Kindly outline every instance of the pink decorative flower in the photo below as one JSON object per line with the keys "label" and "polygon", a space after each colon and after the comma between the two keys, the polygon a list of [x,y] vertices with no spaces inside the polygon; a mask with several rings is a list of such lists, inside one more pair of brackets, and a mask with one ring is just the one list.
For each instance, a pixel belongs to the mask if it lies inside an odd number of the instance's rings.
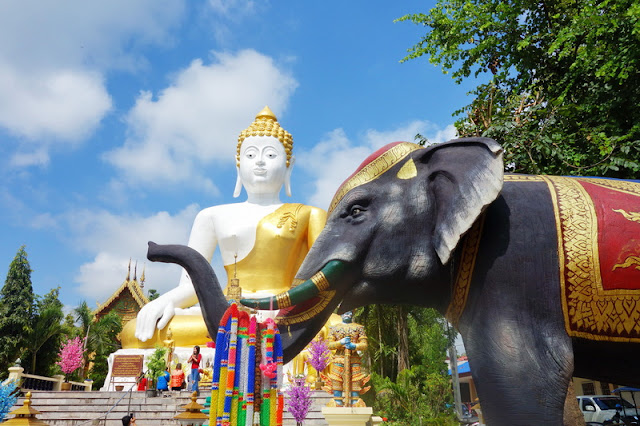
{"label": "pink decorative flower", "polygon": [[69,339],[62,347],[59,353],[60,361],[55,363],[60,366],[68,381],[68,375],[72,373],[82,366],[84,349],[83,341],[79,336],[73,339]]}
{"label": "pink decorative flower", "polygon": [[272,362],[265,364],[260,364],[260,368],[264,375],[269,378],[272,379],[276,377],[277,373],[277,364]]}

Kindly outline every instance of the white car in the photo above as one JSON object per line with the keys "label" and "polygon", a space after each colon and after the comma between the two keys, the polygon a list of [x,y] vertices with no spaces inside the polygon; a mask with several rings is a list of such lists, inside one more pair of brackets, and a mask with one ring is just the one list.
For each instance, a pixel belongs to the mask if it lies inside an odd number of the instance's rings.
{"label": "white car", "polygon": [[585,422],[590,422],[593,424],[601,424],[616,415],[616,406],[618,405],[623,406],[627,413],[630,414],[635,411],[635,407],[629,402],[614,395],[590,395],[586,396],[577,396],[580,408],[584,416]]}

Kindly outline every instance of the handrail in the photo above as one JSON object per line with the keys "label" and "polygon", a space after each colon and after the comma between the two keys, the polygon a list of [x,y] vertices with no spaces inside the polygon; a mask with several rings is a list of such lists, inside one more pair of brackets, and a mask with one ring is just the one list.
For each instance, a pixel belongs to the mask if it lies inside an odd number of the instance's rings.
{"label": "handrail", "polygon": [[127,415],[130,413],[131,399],[133,389],[137,387],[138,384],[142,377],[143,376],[139,376],[136,380],[135,384],[126,391],[124,391],[122,396],[115,402],[107,412],[95,418],[79,423],[78,422],[78,426],[91,423],[97,420],[102,420],[106,421],[109,414],[120,402],[128,393],[129,395],[129,403],[127,411]]}
{"label": "handrail", "polygon": [[[51,389],[46,390],[61,391],[61,386],[65,379],[63,375],[56,375],[52,377],[41,376],[32,374],[24,373],[24,368],[17,366],[9,367],[9,376],[5,383],[12,381],[18,384],[20,388],[30,390],[39,390],[36,388],[25,387],[25,378],[27,382],[46,382],[51,384]],[[84,383],[72,381],[71,384],[78,387],[84,387],[85,391],[92,391],[92,381],[86,380]]]}

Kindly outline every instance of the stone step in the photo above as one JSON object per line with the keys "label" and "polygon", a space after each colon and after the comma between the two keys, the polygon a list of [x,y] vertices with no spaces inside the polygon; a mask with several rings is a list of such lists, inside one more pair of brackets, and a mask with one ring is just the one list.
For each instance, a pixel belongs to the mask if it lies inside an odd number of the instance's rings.
{"label": "stone step", "polygon": [[[135,413],[137,426],[166,425],[179,425],[172,417],[184,410],[180,408],[190,402],[191,392],[186,391],[174,392],[167,392],[168,396],[160,397],[147,397],[145,392],[132,392],[128,394],[121,392],[81,392],[67,391],[63,392],[43,391],[32,391],[32,407],[41,412],[37,417],[51,426],[90,426],[94,425],[109,426],[121,426],[121,418],[130,412]],[[312,406],[304,422],[305,426],[323,426],[327,425],[321,413],[321,409],[329,402],[330,398],[328,394],[317,390],[312,395]],[[291,414],[287,411],[285,401],[285,411],[283,417],[283,426],[297,425]],[[210,392],[202,392],[197,401],[200,405],[204,405],[206,397]],[[14,409],[21,407],[24,401],[24,397],[18,399]],[[91,421],[99,417],[100,421]]]}

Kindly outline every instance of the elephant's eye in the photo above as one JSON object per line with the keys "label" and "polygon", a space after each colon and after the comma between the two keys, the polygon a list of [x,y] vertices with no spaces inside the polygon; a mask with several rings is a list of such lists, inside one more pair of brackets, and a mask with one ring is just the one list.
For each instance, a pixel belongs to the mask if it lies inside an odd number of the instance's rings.
{"label": "elephant's eye", "polygon": [[349,214],[353,217],[357,216],[365,210],[362,206],[356,205],[355,205],[351,207]]}

